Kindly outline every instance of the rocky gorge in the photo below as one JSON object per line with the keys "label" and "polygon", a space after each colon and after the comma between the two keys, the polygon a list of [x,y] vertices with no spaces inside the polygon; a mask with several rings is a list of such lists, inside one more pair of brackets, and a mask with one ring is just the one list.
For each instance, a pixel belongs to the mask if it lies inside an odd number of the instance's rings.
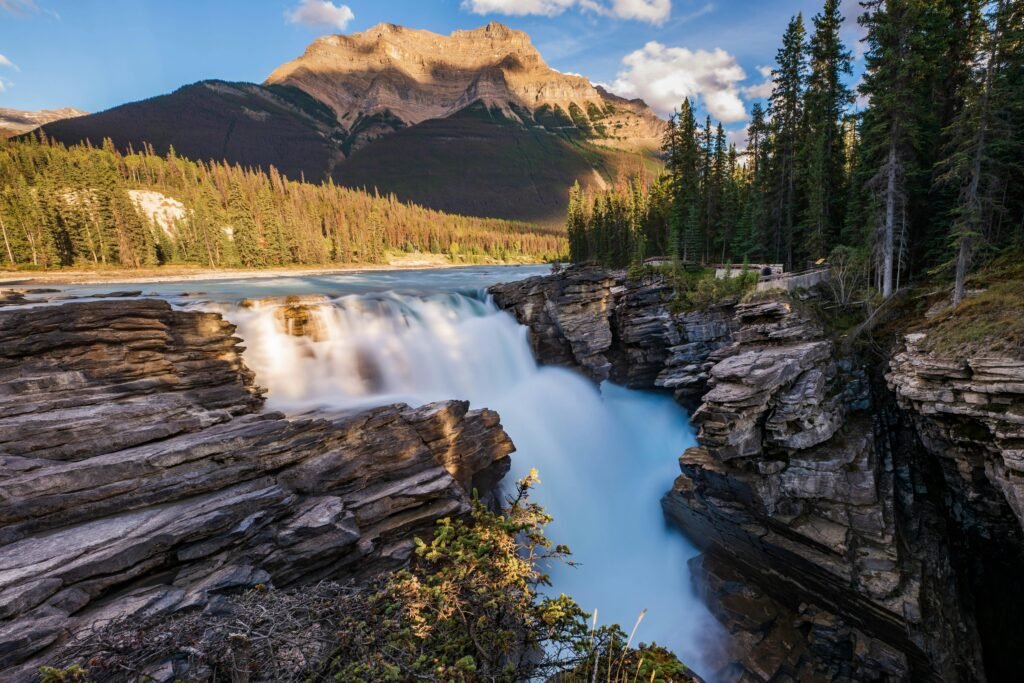
{"label": "rocky gorge", "polygon": [[[529,350],[514,322],[480,297],[345,299],[293,296],[238,303],[240,328],[252,332],[264,321],[283,337],[261,338],[259,354],[242,354],[254,338],[210,309],[135,298],[42,303],[14,297],[0,320],[0,680],[31,680],[41,664],[67,661],[68,648],[113,620],[150,624],[187,618],[205,628],[265,586],[333,599],[321,581],[361,580],[407,563],[416,538],[428,535],[438,519],[467,512],[473,491],[491,496],[510,467],[514,433],[524,456],[537,448],[538,415],[585,393],[553,395],[543,411],[520,414],[496,392],[463,400],[352,407],[278,410],[265,402],[267,351],[288,361],[278,379],[318,378],[338,362],[339,342],[366,333],[372,346],[418,320],[400,341],[409,353],[454,332],[447,322],[457,306],[482,309],[465,319],[476,343],[517,338],[524,359],[575,370],[591,380],[668,394],[690,413],[698,442],[679,457],[680,474],[668,492],[669,471],[658,482],[665,517],[701,547],[702,555],[677,564],[727,633],[707,678],[717,681],[999,681],[1014,679],[1024,600],[1017,578],[1024,548],[1020,475],[1024,417],[1024,364],[1007,354],[942,355],[922,328],[890,312],[879,335],[837,332],[823,292],[758,292],[739,301],[683,307],[664,277],[575,268],[489,288],[491,300],[527,328]],[[351,358],[362,390],[386,397],[393,381],[379,371],[416,359],[357,351]],[[446,345],[425,373],[481,379],[493,356],[466,357],[470,347]],[[170,681],[198,674],[186,656],[154,656],[146,675]],[[533,368],[539,396],[569,381],[589,385],[567,371]],[[602,486],[576,470],[572,485]],[[617,442],[613,459],[640,457]],[[458,396],[465,387],[447,384],[440,396]],[[663,395],[667,410],[686,417]],[[595,523],[592,510],[576,521]]]}
{"label": "rocky gorge", "polygon": [[662,501],[666,515],[705,551],[690,563],[695,586],[733,638],[718,677],[738,681],[1011,681],[1019,671],[1022,595],[1014,568],[1022,567],[1021,460],[1024,413],[1024,359],[1004,356],[943,357],[926,349],[924,332],[897,334],[882,342],[857,345],[831,331],[818,293],[759,292],[749,300],[685,311],[672,305],[672,289],[659,277],[629,278],[622,272],[572,268],[566,272],[490,288],[495,301],[529,328],[531,345],[541,362],[575,368],[596,381],[608,379],[635,388],[668,390],[691,411],[700,444],[680,456],[680,475]]}
{"label": "rocky gorge", "polygon": [[[507,471],[513,446],[495,413],[454,400],[421,406],[389,405],[365,410],[317,411],[291,416],[263,410],[263,395],[243,361],[235,328],[216,313],[176,310],[163,300],[77,303],[0,311],[0,680],[28,680],[60,645],[114,618],[165,618],[185,610],[216,611],[226,594],[258,585],[289,586],[362,575],[404,563],[412,550],[414,536],[428,533],[438,518],[467,512],[473,489],[486,496]],[[178,661],[153,661],[150,680],[176,680],[186,674]]]}

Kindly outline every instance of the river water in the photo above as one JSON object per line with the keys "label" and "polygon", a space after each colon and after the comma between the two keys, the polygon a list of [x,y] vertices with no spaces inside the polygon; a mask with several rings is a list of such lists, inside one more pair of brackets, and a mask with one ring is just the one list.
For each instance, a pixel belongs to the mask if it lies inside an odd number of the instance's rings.
{"label": "river water", "polygon": [[[677,456],[696,441],[686,413],[667,396],[629,390],[607,383],[599,387],[570,370],[537,366],[529,348],[526,329],[492,303],[484,290],[490,284],[548,272],[546,267],[486,267],[440,270],[351,273],[324,276],[134,285],[129,287],[164,296],[177,305],[219,310],[237,326],[247,348],[244,358],[268,393],[268,408],[290,412],[318,406],[354,407],[406,402],[415,405],[443,399],[468,399],[472,406],[495,409],[516,446],[511,475],[518,478],[537,468],[541,482],[533,496],[556,518],[547,534],[557,543],[569,545],[578,567],[552,566],[553,591],[571,595],[587,612],[597,609],[601,622],[621,624],[628,633],[643,608],[648,610],[636,639],[668,646],[699,674],[711,674],[704,654],[713,650],[720,629],[691,589],[687,561],[698,552],[663,517],[659,501],[678,474]],[[240,298],[318,295],[314,311],[318,340],[284,334],[272,303],[240,308]],[[128,287],[107,285],[69,289],[69,293],[84,296]],[[203,293],[181,298],[182,289]]]}

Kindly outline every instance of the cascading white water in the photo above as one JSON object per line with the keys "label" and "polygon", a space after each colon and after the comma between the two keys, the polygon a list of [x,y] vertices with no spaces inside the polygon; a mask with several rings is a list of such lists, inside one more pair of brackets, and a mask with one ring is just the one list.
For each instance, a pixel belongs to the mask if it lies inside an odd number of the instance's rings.
{"label": "cascading white water", "polygon": [[628,631],[643,608],[649,609],[637,638],[669,647],[699,673],[708,673],[705,656],[719,628],[691,590],[687,562],[697,551],[663,519],[659,501],[677,475],[677,456],[695,440],[685,413],[667,397],[625,389],[606,383],[599,388],[572,371],[537,366],[527,342],[526,329],[483,296],[453,293],[415,296],[388,293],[343,296],[314,307],[319,340],[285,334],[275,307],[222,308],[247,344],[246,360],[268,392],[268,407],[290,411],[316,406],[351,407],[403,402],[415,405],[453,397],[496,410],[516,446],[512,475],[519,478],[535,467],[542,481],[534,496],[556,519],[547,534],[556,542],[569,545],[580,567],[552,567],[553,589],[571,596],[586,610],[598,609],[601,622],[621,624]]}

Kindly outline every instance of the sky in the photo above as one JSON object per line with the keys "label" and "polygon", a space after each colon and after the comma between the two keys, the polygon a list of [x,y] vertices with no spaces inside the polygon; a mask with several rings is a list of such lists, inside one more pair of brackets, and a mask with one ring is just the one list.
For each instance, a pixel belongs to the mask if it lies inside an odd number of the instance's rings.
{"label": "sky", "polygon": [[[740,137],[752,103],[768,94],[766,81],[790,16],[802,11],[807,22],[821,9],[821,0],[0,0],[0,107],[31,109],[73,107],[92,112],[171,91],[183,85],[208,78],[260,82],[277,66],[300,55],[312,40],[323,34],[359,32],[384,21],[445,34],[497,21],[527,32],[549,65],[563,72],[581,74],[623,96],[644,98],[659,114],[668,115],[687,95],[696,101],[700,115],[723,121],[733,137]],[[857,0],[843,0],[846,44],[858,54]]]}

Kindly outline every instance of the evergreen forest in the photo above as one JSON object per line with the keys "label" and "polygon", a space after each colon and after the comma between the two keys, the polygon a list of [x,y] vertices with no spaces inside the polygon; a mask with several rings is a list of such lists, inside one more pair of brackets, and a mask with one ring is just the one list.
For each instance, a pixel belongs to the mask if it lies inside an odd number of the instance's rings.
{"label": "evergreen forest", "polygon": [[[393,253],[442,254],[457,263],[553,261],[566,255],[565,237],[558,232],[516,222],[449,215],[384,196],[337,186],[288,180],[272,168],[265,172],[226,164],[189,161],[171,151],[163,157],[148,149],[121,154],[109,141],[98,148],[86,144],[67,147],[41,137],[0,141],[0,266],[28,269],[71,267],[118,267],[137,268],[167,264],[193,264],[213,268],[386,263]],[[153,220],[132,196],[139,191],[158,192],[181,209],[173,221]]]}
{"label": "evergreen forest", "polygon": [[[832,261],[857,270],[865,283],[885,298],[914,278],[937,275],[955,280],[954,302],[964,296],[964,281],[972,268],[1024,245],[1024,3],[1012,0],[864,0],[859,17],[843,17],[839,0],[825,0],[822,10],[807,23],[799,13],[791,19],[778,50],[767,107],[752,106],[745,151],[729,143],[723,125],[697,121],[692,103],[684,100],[663,141],[667,172],[651,184],[639,179],[593,197],[573,188],[567,224],[572,260],[621,267],[656,255],[696,264],[756,262],[781,263],[793,271]],[[841,39],[844,22],[857,21],[863,30],[864,74],[856,88],[852,87],[853,48]]]}

